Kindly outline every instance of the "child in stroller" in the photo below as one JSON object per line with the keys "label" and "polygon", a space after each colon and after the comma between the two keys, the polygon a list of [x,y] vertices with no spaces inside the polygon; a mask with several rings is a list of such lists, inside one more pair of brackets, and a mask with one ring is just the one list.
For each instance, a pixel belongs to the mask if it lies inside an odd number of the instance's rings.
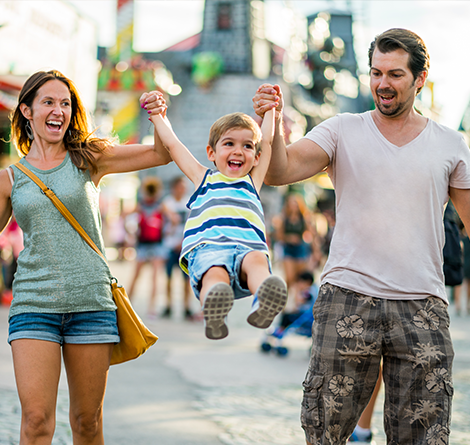
{"label": "child in stroller", "polygon": [[[294,333],[302,336],[311,337],[312,333],[313,314],[312,309],[318,295],[318,287],[314,282],[314,275],[309,271],[303,271],[297,276],[294,284],[295,296],[295,309],[291,312],[284,311],[281,315],[280,325],[268,332],[261,345],[261,351],[268,352],[272,350],[282,357],[288,354],[288,348],[282,345],[282,340],[286,335]],[[275,339],[272,345],[270,341],[271,336]]]}

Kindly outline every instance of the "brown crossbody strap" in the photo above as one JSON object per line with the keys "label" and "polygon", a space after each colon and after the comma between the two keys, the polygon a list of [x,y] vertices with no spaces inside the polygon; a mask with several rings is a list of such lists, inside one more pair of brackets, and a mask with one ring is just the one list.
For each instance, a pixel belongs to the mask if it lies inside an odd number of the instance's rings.
{"label": "brown crossbody strap", "polygon": [[25,166],[19,162],[14,165],[24,173],[34,182],[40,187],[42,191],[52,202],[56,206],[59,211],[72,226],[82,237],[92,249],[102,257],[107,264],[107,261],[103,254],[75,218],[64,205],[51,189],[46,186],[34,173]]}

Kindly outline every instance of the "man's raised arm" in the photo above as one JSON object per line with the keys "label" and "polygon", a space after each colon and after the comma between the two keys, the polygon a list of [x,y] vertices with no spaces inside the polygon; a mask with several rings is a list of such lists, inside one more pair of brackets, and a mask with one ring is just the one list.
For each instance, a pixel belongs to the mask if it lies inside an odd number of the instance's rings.
{"label": "man's raised arm", "polygon": [[263,118],[265,112],[272,108],[276,109],[276,124],[272,148],[272,153],[271,160],[265,180],[265,184],[277,186],[299,182],[313,176],[329,165],[329,158],[325,151],[318,145],[309,139],[302,138],[286,148],[283,126],[282,112],[284,104],[280,87],[277,85],[263,84],[258,89],[253,99],[253,104],[256,114]]}

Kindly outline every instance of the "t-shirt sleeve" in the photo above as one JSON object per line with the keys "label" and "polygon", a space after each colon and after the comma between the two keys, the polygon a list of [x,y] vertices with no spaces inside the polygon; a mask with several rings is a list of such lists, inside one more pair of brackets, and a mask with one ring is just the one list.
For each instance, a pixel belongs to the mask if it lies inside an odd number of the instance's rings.
{"label": "t-shirt sleeve", "polygon": [[331,161],[333,160],[336,150],[338,139],[340,118],[338,115],[324,121],[310,130],[304,137],[314,142],[320,146],[328,155]]}
{"label": "t-shirt sleeve", "polygon": [[461,136],[459,141],[458,154],[455,167],[450,176],[450,186],[456,188],[466,189],[470,189],[470,150],[462,136]]}

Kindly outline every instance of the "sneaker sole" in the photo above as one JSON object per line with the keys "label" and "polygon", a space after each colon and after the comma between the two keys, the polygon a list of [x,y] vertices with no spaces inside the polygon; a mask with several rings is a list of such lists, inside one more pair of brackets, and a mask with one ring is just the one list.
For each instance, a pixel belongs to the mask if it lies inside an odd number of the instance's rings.
{"label": "sneaker sole", "polygon": [[204,302],[203,310],[205,325],[205,334],[208,339],[222,339],[228,336],[228,328],[225,322],[225,318],[233,306],[234,298],[232,289],[228,284],[220,283],[213,286],[209,291]]}
{"label": "sneaker sole", "polygon": [[247,319],[248,323],[255,327],[264,329],[269,327],[274,319],[284,308],[287,302],[287,287],[284,280],[276,276],[269,276],[259,287],[257,294],[259,305],[258,309],[249,315]]}

